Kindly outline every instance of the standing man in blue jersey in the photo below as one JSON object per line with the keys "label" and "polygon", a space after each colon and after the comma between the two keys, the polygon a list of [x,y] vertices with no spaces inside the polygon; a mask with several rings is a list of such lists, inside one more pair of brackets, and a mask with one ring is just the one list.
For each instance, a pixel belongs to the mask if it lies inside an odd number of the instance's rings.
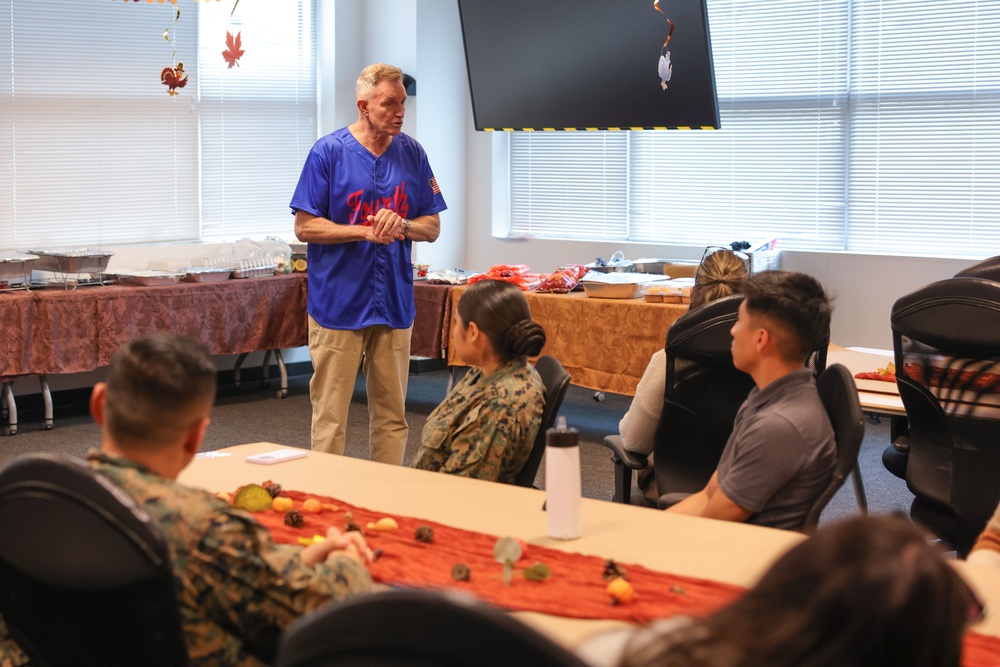
{"label": "standing man in blue jersey", "polygon": [[370,453],[371,460],[401,465],[408,433],[404,407],[408,375],[411,330],[415,312],[410,249],[414,241],[435,242],[440,232],[439,212],[447,208],[422,146],[401,132],[406,96],[400,68],[378,63],[363,69],[355,87],[359,120],[318,140],[308,155],[290,205],[295,215],[296,238],[307,243],[308,277],[309,349],[315,372],[310,384],[312,408],[312,449],[343,454],[347,420],[357,370],[363,359],[369,407]]}

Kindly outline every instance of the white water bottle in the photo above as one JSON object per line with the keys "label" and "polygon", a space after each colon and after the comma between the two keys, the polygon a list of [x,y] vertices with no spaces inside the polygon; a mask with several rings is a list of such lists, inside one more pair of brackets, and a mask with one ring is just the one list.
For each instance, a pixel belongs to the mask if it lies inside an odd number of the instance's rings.
{"label": "white water bottle", "polygon": [[567,427],[565,417],[558,416],[555,427],[546,431],[545,470],[546,507],[549,538],[569,540],[579,538],[582,532],[580,511],[581,505],[581,479],[580,456],[577,430]]}

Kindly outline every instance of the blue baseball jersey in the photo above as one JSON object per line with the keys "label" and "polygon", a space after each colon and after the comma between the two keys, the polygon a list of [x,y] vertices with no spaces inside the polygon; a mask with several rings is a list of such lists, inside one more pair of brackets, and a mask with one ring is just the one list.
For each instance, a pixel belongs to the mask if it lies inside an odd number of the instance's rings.
{"label": "blue baseball jersey", "polygon": [[[384,154],[377,157],[360,144],[346,127],[318,139],[308,155],[290,205],[293,213],[303,211],[339,224],[370,225],[366,218],[383,208],[391,209],[404,219],[439,213],[447,208],[424,151],[417,141],[402,133],[394,138]],[[411,240],[405,240],[383,245],[362,241],[337,244],[308,244],[308,313],[324,328],[355,331],[378,323],[397,328],[411,327],[415,314],[411,261]]]}

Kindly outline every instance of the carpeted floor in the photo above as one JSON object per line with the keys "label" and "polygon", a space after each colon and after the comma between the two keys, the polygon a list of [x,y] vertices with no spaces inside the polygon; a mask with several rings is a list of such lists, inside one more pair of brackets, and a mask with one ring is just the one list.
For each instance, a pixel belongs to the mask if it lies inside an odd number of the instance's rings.
{"label": "carpeted floor", "polygon": [[[307,375],[289,378],[289,396],[285,399],[275,398],[273,381],[269,389],[261,389],[259,382],[245,382],[238,392],[230,385],[220,385],[216,406],[203,449],[207,451],[244,443],[264,441],[309,448],[310,407]],[[613,492],[613,468],[609,451],[600,444],[605,435],[617,432],[617,425],[630,403],[630,397],[606,393],[604,401],[595,400],[593,391],[570,385],[561,412],[580,433],[583,488],[585,497],[610,500]],[[99,431],[77,395],[75,403],[61,404],[57,394],[54,429],[42,431],[41,416],[37,410],[21,410],[18,435],[0,439],[0,464],[28,452],[49,451],[79,454],[99,445]],[[889,441],[888,420],[879,424],[869,424],[859,459],[871,513],[907,511],[913,498],[903,481],[889,474],[881,465],[881,453]],[[446,370],[410,376],[407,404],[410,433],[404,464],[411,464],[419,445],[421,430],[426,417],[445,395],[449,377]],[[347,455],[367,458],[367,414],[363,376],[358,376],[349,422]],[[853,490],[849,481],[831,501],[823,515],[823,522],[858,512]],[[544,482],[544,463],[535,484],[541,487]]]}

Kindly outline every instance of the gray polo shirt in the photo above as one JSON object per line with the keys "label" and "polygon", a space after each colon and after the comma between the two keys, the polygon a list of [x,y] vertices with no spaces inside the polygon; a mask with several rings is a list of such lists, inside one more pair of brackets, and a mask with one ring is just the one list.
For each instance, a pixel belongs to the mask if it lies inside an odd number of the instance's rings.
{"label": "gray polo shirt", "polygon": [[717,470],[720,488],[727,497],[741,507],[752,512],[747,523],[800,531],[810,509],[831,479],[836,460],[836,447],[833,430],[817,392],[810,369],[801,369],[770,383],[764,390],[753,389],[737,414],[733,431],[726,445]]}

